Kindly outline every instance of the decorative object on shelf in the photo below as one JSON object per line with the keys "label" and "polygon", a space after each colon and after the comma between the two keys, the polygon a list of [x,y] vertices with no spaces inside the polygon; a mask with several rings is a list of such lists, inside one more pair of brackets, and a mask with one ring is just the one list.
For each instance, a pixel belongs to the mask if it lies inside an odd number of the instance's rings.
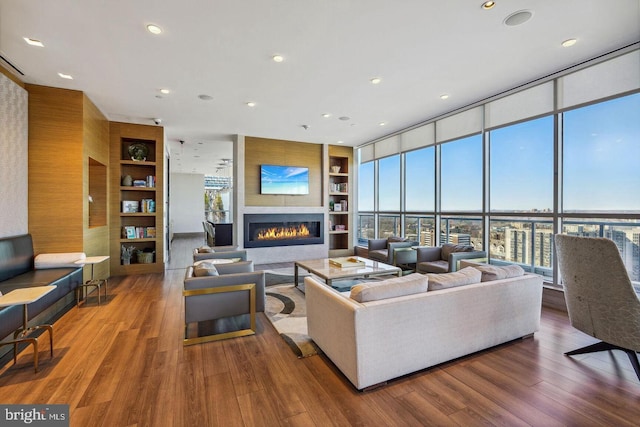
{"label": "decorative object on shelf", "polygon": [[341,167],[339,166],[331,166],[331,171],[334,173],[339,173],[341,169]]}
{"label": "decorative object on shelf", "polygon": [[133,180],[131,175],[125,175],[122,179],[121,184],[122,182],[122,186],[132,186],[133,184]]}
{"label": "decorative object on shelf", "polygon": [[135,213],[139,212],[139,202],[137,201],[123,200],[122,203],[122,212],[125,213]]}
{"label": "decorative object on shelf", "polygon": [[149,149],[147,145],[143,143],[134,143],[129,146],[128,151],[130,156],[132,160],[141,161],[146,161],[149,151]]}
{"label": "decorative object on shelf", "polygon": [[147,249],[143,250],[139,250],[136,252],[137,256],[138,263],[145,264],[149,264],[153,263],[153,257],[155,252],[154,251],[150,251]]}
{"label": "decorative object on shelf", "polygon": [[122,265],[126,265],[130,264],[131,258],[136,248],[133,246],[126,247],[125,245],[121,245],[121,255]]}

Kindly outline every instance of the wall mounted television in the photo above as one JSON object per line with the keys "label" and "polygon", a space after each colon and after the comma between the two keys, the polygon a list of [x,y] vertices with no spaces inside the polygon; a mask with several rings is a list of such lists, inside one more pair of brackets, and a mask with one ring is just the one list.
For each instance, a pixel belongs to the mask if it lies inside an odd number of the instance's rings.
{"label": "wall mounted television", "polygon": [[278,165],[260,165],[260,188],[261,194],[284,195],[305,195],[309,194],[309,167],[302,167]]}

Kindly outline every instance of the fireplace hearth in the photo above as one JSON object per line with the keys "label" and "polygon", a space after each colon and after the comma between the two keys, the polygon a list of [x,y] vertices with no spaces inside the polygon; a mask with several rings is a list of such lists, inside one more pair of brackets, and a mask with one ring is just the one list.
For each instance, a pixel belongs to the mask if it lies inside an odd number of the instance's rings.
{"label": "fireplace hearth", "polygon": [[250,248],[284,246],[318,244],[324,244],[324,231],[323,227],[324,221],[323,214],[244,214],[244,248]]}

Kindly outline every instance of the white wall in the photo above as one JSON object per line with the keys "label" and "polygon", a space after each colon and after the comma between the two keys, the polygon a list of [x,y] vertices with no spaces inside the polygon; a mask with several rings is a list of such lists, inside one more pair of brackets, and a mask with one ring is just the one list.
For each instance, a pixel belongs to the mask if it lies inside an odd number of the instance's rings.
{"label": "white wall", "polygon": [[204,174],[192,174],[172,173],[170,177],[170,219],[172,224],[171,229],[173,234],[178,233],[186,233],[203,232],[202,221],[204,221]]}
{"label": "white wall", "polygon": [[5,75],[0,73],[0,237],[24,234],[28,232],[28,92],[16,84]]}

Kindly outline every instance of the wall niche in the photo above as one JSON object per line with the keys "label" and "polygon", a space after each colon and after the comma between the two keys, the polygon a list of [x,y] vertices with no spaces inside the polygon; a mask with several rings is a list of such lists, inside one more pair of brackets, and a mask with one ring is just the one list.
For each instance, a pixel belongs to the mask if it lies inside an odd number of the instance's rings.
{"label": "wall niche", "polygon": [[89,158],[89,189],[88,196],[89,228],[107,226],[107,166],[90,157]]}

